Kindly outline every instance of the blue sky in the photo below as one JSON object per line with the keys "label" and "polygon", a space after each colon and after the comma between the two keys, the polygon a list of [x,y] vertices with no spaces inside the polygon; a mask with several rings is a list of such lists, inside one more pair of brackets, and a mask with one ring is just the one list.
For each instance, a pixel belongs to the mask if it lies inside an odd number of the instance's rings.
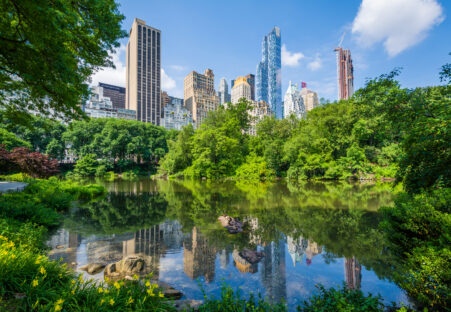
{"label": "blue sky", "polygon": [[[228,81],[249,73],[255,74],[256,66],[261,57],[261,40],[275,26],[280,26],[283,46],[282,89],[284,95],[290,80],[299,83],[303,81],[321,96],[334,101],[337,96],[335,54],[333,50],[346,30],[342,46],[351,50],[354,67],[354,83],[356,89],[362,87],[367,79],[386,73],[397,67],[403,68],[399,79],[404,87],[413,87],[439,84],[438,73],[442,65],[451,61],[451,23],[448,17],[451,7],[451,1],[445,0],[344,0],[340,1],[310,0],[271,1],[267,0],[231,0],[225,1],[207,0],[123,0],[120,9],[126,17],[122,26],[128,32],[135,17],[145,20],[147,24],[162,31],[162,46],[163,90],[174,96],[183,97],[183,79],[192,69],[202,73],[206,67],[214,70],[216,89],[221,78],[225,77]],[[96,74],[93,78],[94,84],[98,81],[125,86],[125,47],[128,37],[121,40],[122,46],[113,57],[117,70],[107,69]]]}

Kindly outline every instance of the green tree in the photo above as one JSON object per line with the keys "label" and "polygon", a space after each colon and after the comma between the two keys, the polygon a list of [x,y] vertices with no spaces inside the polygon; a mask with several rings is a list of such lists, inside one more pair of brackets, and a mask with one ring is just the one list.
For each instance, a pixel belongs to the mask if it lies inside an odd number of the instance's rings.
{"label": "green tree", "polygon": [[31,144],[30,143],[19,138],[14,134],[4,129],[0,128],[0,145],[4,145],[5,149],[7,150],[11,150],[16,147],[24,147],[31,148]]}
{"label": "green tree", "polygon": [[19,111],[23,113],[29,109],[33,109],[47,115],[56,115],[68,118],[81,117],[83,114],[78,103],[89,95],[87,80],[95,71],[104,66],[113,66],[110,55],[119,44],[118,40],[126,35],[120,25],[124,17],[118,10],[118,5],[112,0],[83,0],[79,1],[59,0],[50,2],[42,0],[1,0],[0,5],[0,83],[0,106],[9,111]]}
{"label": "green tree", "polygon": [[99,163],[96,158],[94,154],[84,154],[82,158],[77,161],[74,168],[74,172],[82,177],[95,176]]}

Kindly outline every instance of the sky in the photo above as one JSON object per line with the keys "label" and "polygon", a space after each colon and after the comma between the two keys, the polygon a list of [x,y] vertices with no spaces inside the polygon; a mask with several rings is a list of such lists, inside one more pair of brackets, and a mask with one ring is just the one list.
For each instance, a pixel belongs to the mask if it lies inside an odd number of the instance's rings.
{"label": "sky", "polygon": [[[343,38],[341,47],[351,50],[354,69],[354,85],[356,90],[364,86],[366,80],[389,72],[395,68],[402,68],[399,80],[402,86],[409,88],[440,84],[439,73],[441,66],[451,62],[451,23],[448,17],[451,10],[451,0],[280,0],[276,1],[262,0],[121,0],[119,10],[126,16],[122,26],[128,33],[135,17],[162,31],[162,89],[172,96],[183,97],[183,78],[193,70],[203,73],[206,68],[211,68],[215,75],[216,90],[222,77],[226,78],[230,86],[230,80],[250,73],[255,74],[257,64],[261,59],[261,43],[263,38],[275,25],[281,29],[282,45],[282,95],[287,91],[289,81],[296,83],[307,82],[307,87],[317,92],[319,96],[333,101],[337,99],[337,77],[335,48]],[[122,38],[121,47],[111,56],[117,68],[98,71],[92,78],[92,83],[102,82],[125,86],[125,47],[129,38]]]}

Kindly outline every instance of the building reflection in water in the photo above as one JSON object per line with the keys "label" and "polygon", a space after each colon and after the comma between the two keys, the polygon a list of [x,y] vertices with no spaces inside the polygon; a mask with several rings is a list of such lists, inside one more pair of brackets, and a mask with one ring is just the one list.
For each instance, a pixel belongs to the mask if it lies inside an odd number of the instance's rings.
{"label": "building reflection in water", "polygon": [[266,289],[268,298],[273,302],[280,302],[281,299],[287,299],[286,282],[285,250],[285,240],[280,240],[276,242],[272,242],[263,248],[265,255],[261,263],[261,275],[263,284]]}
{"label": "building reflection in water", "polygon": [[216,251],[215,247],[209,245],[208,240],[200,233],[196,227],[193,227],[191,234],[186,236],[183,241],[183,261],[185,274],[192,279],[196,279],[203,276],[208,283],[214,280],[215,272],[215,265]]}
{"label": "building reflection in water", "polygon": [[65,230],[61,230],[51,237],[47,244],[54,250],[49,254],[49,258],[54,260],[58,260],[62,258],[63,262],[68,264],[68,267],[75,268],[77,260],[77,250],[80,245],[81,241],[81,236],[75,233],[71,233]]}
{"label": "building reflection in water", "polygon": [[345,278],[347,286],[350,289],[360,289],[361,285],[362,273],[361,266],[357,259],[354,257],[350,258],[345,258]]}

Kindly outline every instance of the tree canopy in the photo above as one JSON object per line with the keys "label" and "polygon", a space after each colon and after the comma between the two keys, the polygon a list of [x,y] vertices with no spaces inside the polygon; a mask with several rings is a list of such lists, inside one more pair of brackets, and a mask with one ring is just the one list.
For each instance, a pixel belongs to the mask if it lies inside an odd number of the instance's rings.
{"label": "tree canopy", "polygon": [[16,118],[32,110],[43,114],[68,118],[77,118],[83,115],[79,103],[89,95],[88,82],[91,75],[101,67],[113,66],[110,55],[119,45],[118,39],[125,36],[126,32],[121,29],[121,23],[124,17],[118,10],[118,4],[113,0],[83,0],[79,1],[59,0],[49,2],[44,0],[0,0],[0,106]]}

